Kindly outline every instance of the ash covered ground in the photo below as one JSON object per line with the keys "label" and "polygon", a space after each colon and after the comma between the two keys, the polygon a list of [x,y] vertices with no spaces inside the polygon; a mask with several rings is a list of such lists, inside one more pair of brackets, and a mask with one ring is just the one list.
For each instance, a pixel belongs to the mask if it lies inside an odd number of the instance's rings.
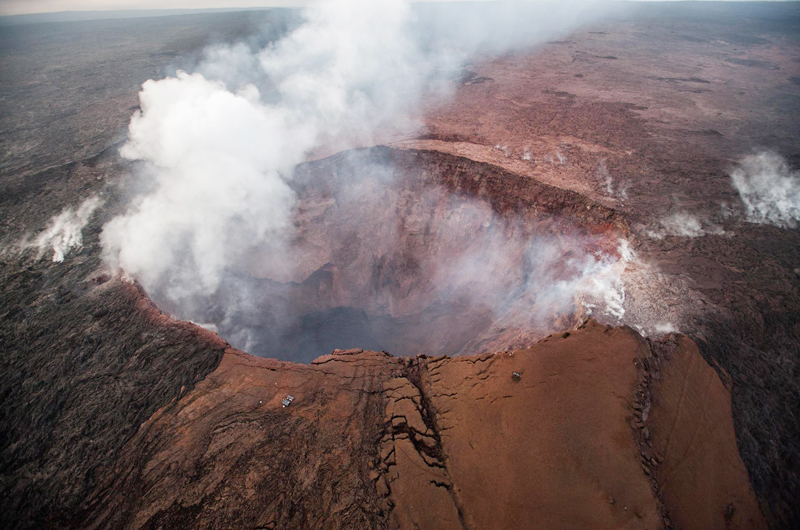
{"label": "ash covered ground", "polygon": [[[501,54],[475,53],[449,81],[455,90],[448,98],[419,112],[422,128],[360,143],[355,150],[320,149],[300,165],[290,186],[299,199],[291,217],[297,231],[280,247],[251,250],[212,296],[176,296],[161,283],[121,277],[103,260],[102,227],[128,210],[142,165],[119,156],[142,83],[196,67],[206,46],[244,41],[260,47],[300,25],[300,13],[289,10],[38,24],[0,28],[2,281],[0,339],[3,345],[0,420],[1,518],[11,527],[443,527],[466,528],[570,525],[577,527],[791,528],[797,525],[800,463],[800,234],[796,228],[800,153],[800,11],[796,4],[689,4],[628,6],[536,46]],[[63,223],[86,221],[80,246],[42,237],[64,211]],[[766,189],[787,185],[784,195],[766,203],[758,187],[766,174]],[[288,408],[280,404],[287,393],[298,397]],[[529,265],[548,253],[547,268]],[[566,286],[555,296],[546,286]]]}

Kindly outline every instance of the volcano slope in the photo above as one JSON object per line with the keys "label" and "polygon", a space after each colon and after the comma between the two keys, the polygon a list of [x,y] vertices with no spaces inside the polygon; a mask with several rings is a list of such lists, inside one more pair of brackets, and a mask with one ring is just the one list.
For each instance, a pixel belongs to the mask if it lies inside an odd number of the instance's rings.
{"label": "volcano slope", "polygon": [[[796,265],[800,260],[800,237],[795,229],[746,223],[728,173],[755,146],[776,149],[797,167],[800,46],[796,6],[740,6],[736,9],[690,5],[645,7],[537,50],[469,64],[453,102],[423,117],[429,131],[417,138],[398,138],[377,151],[401,161],[420,156],[444,178],[464,173],[517,184],[495,189],[493,208],[534,209],[511,194],[533,186],[572,223],[599,226],[627,239],[656,272],[628,284],[626,322],[648,332],[664,322],[687,334],[645,339],[631,327],[584,320],[562,322],[564,331],[524,346],[453,358],[434,355],[405,358],[359,349],[320,352],[310,364],[258,358],[237,350],[215,334],[161,312],[138,285],[108,275],[99,257],[101,225],[123,208],[125,165],[112,145],[128,116],[119,110],[116,123],[97,122],[92,104],[78,109],[85,128],[17,157],[2,173],[2,377],[0,460],[1,519],[6,527],[470,528],[569,527],[612,528],[790,528],[797,525],[800,316]],[[108,199],[84,230],[84,245],[58,264],[17,249],[21,234],[40,232],[51,217],[96,192]],[[661,221],[676,212],[691,212],[708,224],[695,238],[668,233]],[[92,146],[110,146],[88,159],[81,148],[88,133]],[[119,100],[135,106],[135,85]],[[721,202],[739,215],[721,215]],[[470,194],[488,193],[479,184]]]}

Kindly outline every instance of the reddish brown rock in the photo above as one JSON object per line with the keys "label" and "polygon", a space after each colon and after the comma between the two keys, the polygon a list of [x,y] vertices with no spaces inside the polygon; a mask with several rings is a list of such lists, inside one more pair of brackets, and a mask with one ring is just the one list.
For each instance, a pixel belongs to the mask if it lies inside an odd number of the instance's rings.
{"label": "reddish brown rock", "polygon": [[653,405],[646,422],[652,437],[652,448],[659,462],[656,477],[672,520],[678,527],[687,530],[698,529],[734,529],[767,528],[752,490],[746,470],[737,448],[731,409],[730,394],[714,370],[702,357],[695,343],[682,336],[667,357],[653,386]]}
{"label": "reddish brown rock", "polygon": [[[648,355],[647,345],[634,331],[624,328],[611,329],[591,321],[584,329],[546,339],[529,349],[474,358],[460,358],[428,364],[426,378],[432,407],[441,412],[437,420],[448,467],[456,486],[471,528],[656,528],[661,521],[660,506],[639,466],[636,442],[627,420],[637,381],[637,371],[632,359]],[[521,374],[515,382],[513,372]],[[609,495],[617,501],[611,506]]]}
{"label": "reddish brown rock", "polygon": [[[630,328],[612,328],[590,321],[577,330],[549,337],[528,349],[476,356],[402,359],[370,351],[338,350],[307,365],[260,359],[229,348],[218,368],[184,397],[156,412],[124,448],[116,467],[100,481],[80,521],[80,526],[132,528],[154,527],[363,528],[658,528],[670,517],[686,528],[731,520],[742,528],[763,523],[747,476],[736,451],[728,393],[689,339],[680,339],[664,369],[647,425],[653,430],[654,455],[664,455],[662,466],[642,465],[641,431],[631,426],[642,409],[639,365],[651,356],[649,344]],[[687,369],[691,380],[674,422],[673,404]],[[664,446],[664,423],[674,423],[669,451]],[[723,520],[728,504],[734,504],[733,515]]]}

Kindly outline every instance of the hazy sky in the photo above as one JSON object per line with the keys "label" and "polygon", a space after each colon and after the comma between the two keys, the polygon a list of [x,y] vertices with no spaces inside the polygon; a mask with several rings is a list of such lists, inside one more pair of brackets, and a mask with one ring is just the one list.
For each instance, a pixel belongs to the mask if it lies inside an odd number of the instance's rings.
{"label": "hazy sky", "polygon": [[[170,9],[241,8],[280,6],[294,6],[307,4],[312,0],[0,0],[0,15],[7,15],[72,11],[125,10]],[[425,0],[429,1],[443,1],[441,0]]]}
{"label": "hazy sky", "polygon": [[303,5],[309,2],[302,0],[0,0],[0,15],[7,15],[69,11],[125,10],[166,9],[194,9],[217,8],[261,7],[296,5]]}

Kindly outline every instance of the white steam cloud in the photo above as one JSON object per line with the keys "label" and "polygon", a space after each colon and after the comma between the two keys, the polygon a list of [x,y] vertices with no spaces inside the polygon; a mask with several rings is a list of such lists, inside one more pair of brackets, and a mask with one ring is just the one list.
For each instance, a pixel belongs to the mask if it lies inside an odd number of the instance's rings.
{"label": "white steam cloud", "polygon": [[655,230],[648,230],[647,235],[652,238],[657,239],[661,239],[666,236],[672,236],[693,238],[708,235],[724,235],[725,231],[719,226],[707,220],[702,220],[696,215],[683,211],[677,211],[661,219],[659,228]]}
{"label": "white steam cloud", "polygon": [[755,223],[770,224],[782,227],[795,227],[800,219],[800,172],[791,170],[786,160],[775,152],[764,152],[744,158],[736,169],[731,174],[732,183],[738,192],[745,207],[748,221]]}
{"label": "white steam cloud", "polygon": [[46,252],[52,251],[52,262],[63,262],[67,254],[72,250],[81,247],[83,243],[83,229],[101,203],[100,199],[96,197],[89,197],[76,209],[68,208],[52,218],[46,228],[31,241],[27,241],[22,244],[23,248],[33,247],[38,249],[38,258],[43,257]]}
{"label": "white steam cloud", "polygon": [[[109,222],[102,237],[107,259],[148,286],[167,290],[175,300],[198,290],[210,295],[218,286],[224,269],[241,261],[256,243],[268,241],[276,253],[290,228],[294,195],[287,184],[294,168],[317,146],[371,141],[373,133],[383,127],[408,127],[410,111],[418,106],[430,74],[426,65],[431,65],[405,34],[409,13],[407,3],[397,0],[374,2],[347,0],[319,3],[306,14],[306,23],[282,40],[257,53],[258,75],[269,77],[274,87],[268,104],[254,84],[243,84],[232,91],[221,81],[210,80],[200,74],[178,73],[175,78],[145,82],[140,97],[142,110],[131,121],[128,142],[121,152],[124,158],[146,162],[144,170],[153,181],[152,192],[139,198],[125,215]],[[243,48],[232,48],[222,59],[243,54]],[[243,61],[245,67],[255,66],[252,61]]]}
{"label": "white steam cloud", "polygon": [[[228,325],[235,319],[255,318],[263,298],[252,295],[252,280],[279,299],[287,289],[278,286],[308,266],[292,256],[297,234],[298,198],[294,183],[296,166],[311,158],[358,146],[369,146],[393,135],[407,135],[420,129],[420,112],[449,94],[465,60],[476,50],[498,52],[542,42],[599,13],[588,1],[554,3],[508,2],[482,6],[411,6],[404,0],[331,0],[316,3],[304,12],[304,22],[284,38],[258,50],[245,43],[210,48],[194,73],[178,72],[175,77],[145,83],[140,94],[141,109],[131,120],[128,142],[121,151],[122,157],[139,162],[137,173],[145,191],[132,199],[126,213],[108,222],[101,236],[106,262],[140,281],[156,297],[191,314],[180,315],[227,330],[226,339],[240,334],[249,345],[248,324]],[[605,300],[609,313],[618,318],[624,313],[624,293],[610,272],[619,260],[576,252],[566,266],[573,272],[553,278],[554,298],[574,298],[577,293]],[[493,264],[479,264],[484,275]],[[253,321],[253,326],[269,327],[266,323]]]}
{"label": "white steam cloud", "polygon": [[705,233],[698,218],[691,214],[684,212],[677,212],[667,217],[660,222],[668,234],[687,237],[698,237]]}
{"label": "white steam cloud", "polygon": [[657,334],[661,334],[678,333],[679,331],[677,327],[671,323],[668,322],[664,323],[660,323],[654,326],[654,330]]}
{"label": "white steam cloud", "polygon": [[[730,175],[732,184],[739,194],[743,206],[746,220],[751,223],[768,224],[786,228],[795,227],[800,219],[800,171],[792,170],[787,161],[776,152],[767,151],[744,157]],[[672,236],[693,238],[709,235],[726,235],[726,231],[720,226],[710,220],[685,211],[677,211],[661,219],[657,228],[644,230],[647,236],[656,239]],[[741,217],[741,209],[733,208],[726,203],[722,203],[718,218],[727,219],[734,217]]]}

